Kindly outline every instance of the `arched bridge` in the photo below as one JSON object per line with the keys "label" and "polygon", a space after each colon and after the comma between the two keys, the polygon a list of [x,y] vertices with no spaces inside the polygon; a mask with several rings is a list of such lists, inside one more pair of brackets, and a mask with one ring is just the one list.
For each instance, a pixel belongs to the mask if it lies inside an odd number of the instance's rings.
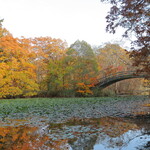
{"label": "arched bridge", "polygon": [[98,87],[102,89],[112,84],[122,80],[134,78],[143,78],[147,77],[147,75],[143,73],[138,73],[138,75],[136,71],[121,71],[123,72],[119,72],[112,74],[110,74],[110,75],[99,79],[99,82],[95,84],[95,87]]}

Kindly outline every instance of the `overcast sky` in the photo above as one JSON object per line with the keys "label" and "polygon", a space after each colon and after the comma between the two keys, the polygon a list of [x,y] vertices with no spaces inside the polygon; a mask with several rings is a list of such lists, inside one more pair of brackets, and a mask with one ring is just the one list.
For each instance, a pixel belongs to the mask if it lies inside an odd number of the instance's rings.
{"label": "overcast sky", "polygon": [[4,18],[3,26],[7,29],[12,33],[14,37],[22,37],[20,36],[28,37],[32,37],[49,36],[53,38],[61,38],[62,40],[66,40],[68,44],[74,43],[77,39],[86,41],[92,45],[101,45],[102,43],[115,41],[119,41],[122,39],[121,34],[121,30],[115,35],[109,34],[105,32],[106,22],[105,17],[109,9],[109,6],[100,2],[100,0],[0,0],[0,6],[1,4],[0,13],[0,19]]}

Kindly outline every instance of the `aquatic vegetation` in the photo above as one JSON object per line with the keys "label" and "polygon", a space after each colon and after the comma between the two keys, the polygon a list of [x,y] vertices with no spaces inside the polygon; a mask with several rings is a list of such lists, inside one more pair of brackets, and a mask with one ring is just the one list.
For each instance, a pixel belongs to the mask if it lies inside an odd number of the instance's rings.
{"label": "aquatic vegetation", "polygon": [[[136,111],[140,112],[143,107],[138,107],[145,105],[145,104],[149,103],[149,99],[146,97],[138,97],[108,97],[86,98],[36,98],[4,100],[0,100],[0,149],[8,150],[8,148],[21,149],[25,150],[30,149],[46,149],[50,148],[53,150],[62,150],[60,149],[68,150],[66,149],[73,150],[77,147],[80,149],[87,148],[96,150],[96,147],[106,147],[107,150],[110,147],[115,147],[117,148],[125,146],[131,146],[129,142],[132,138],[136,141],[137,136],[144,138],[145,143],[140,143],[141,145],[146,144],[149,138],[147,134],[149,131],[149,124],[143,120],[137,121],[140,119],[134,118],[118,118],[128,114],[132,115],[131,114]],[[103,146],[101,143],[107,144]],[[124,137],[128,137],[127,139]]]}
{"label": "aquatic vegetation", "polygon": [[145,97],[136,97],[132,96],[130,97],[108,97],[86,98],[36,98],[16,99],[0,100],[0,120],[2,120],[8,118],[20,119],[25,118],[30,118],[42,117],[46,117],[53,122],[60,122],[64,121],[73,117],[82,118],[93,118],[93,117],[97,118],[105,116],[109,116],[114,115],[118,116],[122,115],[126,113],[131,113],[130,107],[134,107],[137,108],[138,104],[142,102],[143,103],[142,99],[148,100],[147,99],[149,98]]}

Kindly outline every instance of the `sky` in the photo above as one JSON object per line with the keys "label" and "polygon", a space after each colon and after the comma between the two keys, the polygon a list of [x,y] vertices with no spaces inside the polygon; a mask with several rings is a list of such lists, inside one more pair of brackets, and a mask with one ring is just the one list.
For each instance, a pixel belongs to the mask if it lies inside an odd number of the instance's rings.
{"label": "sky", "polygon": [[83,40],[94,46],[98,46],[108,42],[114,43],[115,42],[124,42],[121,36],[123,32],[121,29],[115,34],[110,34],[105,31],[106,26],[106,22],[105,18],[110,7],[108,4],[104,4],[98,0],[0,0],[0,6],[1,4],[0,13],[0,19],[4,19],[3,25],[6,29],[10,31],[14,37],[19,37],[23,36],[27,38],[30,37],[42,37],[49,36],[53,38],[59,38],[67,42],[68,45],[72,44],[77,40]]}

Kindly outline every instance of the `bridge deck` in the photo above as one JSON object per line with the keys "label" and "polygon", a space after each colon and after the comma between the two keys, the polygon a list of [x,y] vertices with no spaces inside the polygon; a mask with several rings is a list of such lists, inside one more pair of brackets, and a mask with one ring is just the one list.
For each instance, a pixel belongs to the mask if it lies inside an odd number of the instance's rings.
{"label": "bridge deck", "polygon": [[147,75],[143,73],[138,74],[134,71],[121,71],[123,72],[118,72],[114,74],[110,74],[110,75],[99,79],[99,82],[95,84],[95,87],[104,88],[112,84],[122,80],[134,78],[143,78],[147,77]]}

